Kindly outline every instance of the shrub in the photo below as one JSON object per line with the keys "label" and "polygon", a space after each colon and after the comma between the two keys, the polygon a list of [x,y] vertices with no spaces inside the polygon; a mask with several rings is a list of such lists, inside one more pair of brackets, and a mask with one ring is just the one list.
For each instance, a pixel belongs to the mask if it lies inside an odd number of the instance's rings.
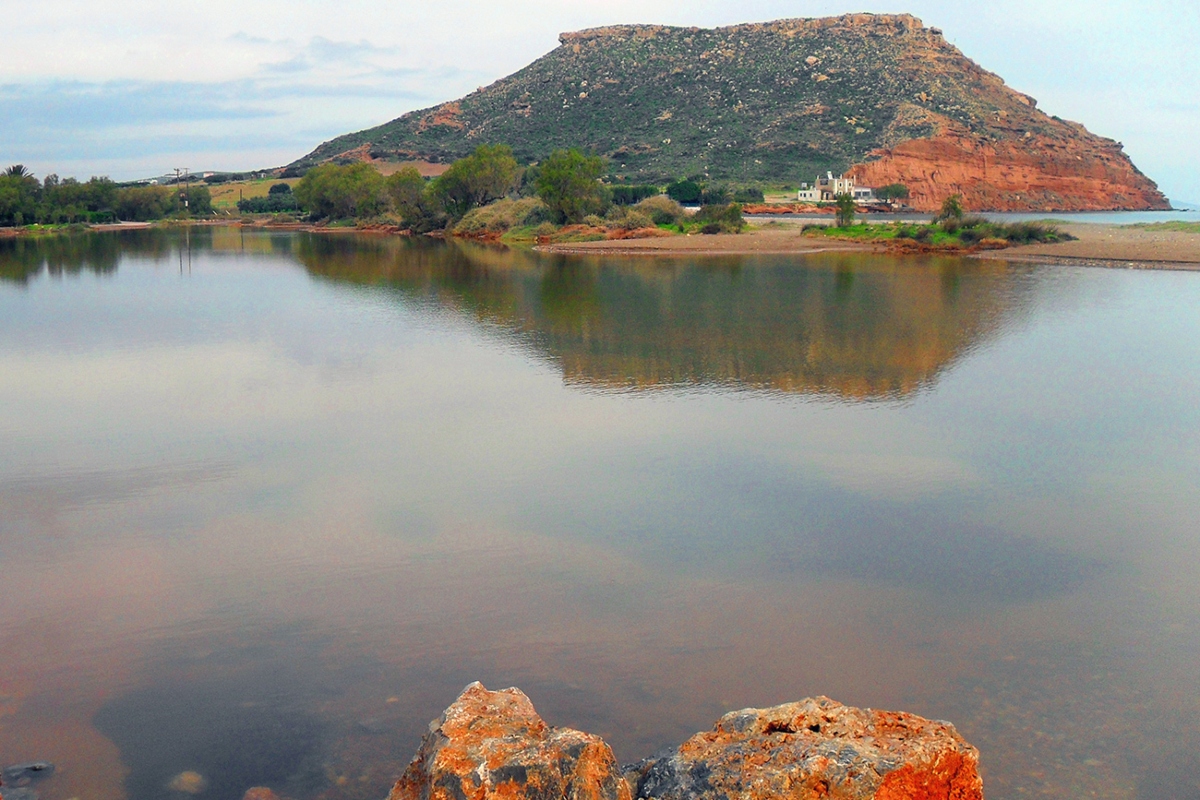
{"label": "shrub", "polygon": [[916,241],[921,242],[927,242],[933,237],[934,229],[927,226],[920,226],[914,233],[912,238]]}
{"label": "shrub", "polygon": [[880,199],[888,201],[895,200],[907,200],[910,196],[910,191],[905,185],[897,183],[881,187],[875,191],[875,196]]}
{"label": "shrub", "polygon": [[614,206],[607,216],[604,222],[605,226],[611,229],[626,230],[634,230],[645,228],[654,227],[654,221],[649,215],[638,210],[620,206]]}
{"label": "shrub", "polygon": [[505,198],[470,211],[454,226],[453,233],[475,235],[503,233],[515,227],[532,226],[548,221],[551,213],[546,204],[537,198],[523,198],[515,200]]}
{"label": "shrub", "polygon": [[666,189],[667,196],[679,203],[684,204],[692,204],[701,202],[702,188],[696,181],[690,179],[686,179],[670,184]]}
{"label": "shrub", "polygon": [[290,194],[292,193],[292,189],[290,185],[286,183],[281,182],[272,185],[268,191],[268,195]]}
{"label": "shrub", "polygon": [[734,192],[732,201],[744,204],[751,203],[761,203],[765,202],[765,196],[761,188],[755,187],[742,187]]}
{"label": "shrub", "polygon": [[723,205],[731,202],[732,194],[727,187],[719,186],[713,186],[702,189],[700,201],[702,205]]}
{"label": "shrub", "polygon": [[582,220],[582,224],[592,227],[604,227],[605,223],[605,219],[599,215],[593,214],[589,214]]}
{"label": "shrub", "polygon": [[238,201],[237,206],[238,210],[243,213],[253,213],[257,214],[291,212],[300,210],[299,204],[292,192],[284,194],[280,193],[270,194],[266,197],[246,198]]}
{"label": "shrub", "polygon": [[952,219],[957,220],[961,220],[964,214],[964,209],[961,195],[956,194],[946,198],[943,203],[941,210],[935,222],[943,221]]}
{"label": "shrub", "polygon": [[852,226],[855,220],[856,204],[851,194],[840,194],[835,198],[836,202],[836,221],[837,227],[844,228]]}
{"label": "shrub", "polygon": [[660,195],[643,200],[635,206],[636,210],[649,216],[655,225],[675,225],[686,219],[687,213],[679,203],[667,196]]}
{"label": "shrub", "polygon": [[611,189],[611,199],[614,204],[628,206],[635,205],[644,200],[660,194],[660,187],[651,185],[613,185]]}
{"label": "shrub", "polygon": [[734,203],[722,205],[710,205],[702,206],[694,216],[694,220],[702,225],[702,230],[710,225],[717,225],[721,232],[736,233],[742,231],[745,226],[741,205]]}
{"label": "shrub", "polygon": [[553,223],[547,221],[540,224],[534,231],[534,235],[540,238],[550,237],[557,233],[558,229]]}

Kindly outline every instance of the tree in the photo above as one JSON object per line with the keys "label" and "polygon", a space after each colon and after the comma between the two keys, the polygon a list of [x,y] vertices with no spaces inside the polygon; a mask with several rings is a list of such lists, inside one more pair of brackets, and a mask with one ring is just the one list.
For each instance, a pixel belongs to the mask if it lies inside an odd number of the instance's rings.
{"label": "tree", "polygon": [[292,189],[290,185],[283,182],[272,184],[268,191],[268,195],[290,194],[292,193]]}
{"label": "tree", "polygon": [[8,167],[5,171],[4,175],[8,177],[23,178],[32,177],[32,173],[22,164],[16,164]]}
{"label": "tree", "polygon": [[855,220],[856,205],[852,195],[846,193],[835,196],[836,210],[836,221],[837,227],[844,228],[852,226]]}
{"label": "tree", "polygon": [[300,206],[317,218],[350,219],[376,216],[382,211],[384,204],[384,178],[371,166],[362,162],[343,166],[327,163],[309,170],[296,186],[293,192]]}
{"label": "tree", "polygon": [[405,167],[388,178],[385,183],[385,193],[393,209],[407,227],[416,232],[426,232],[435,228],[444,220],[439,211],[439,204],[428,183],[415,167]]}
{"label": "tree", "polygon": [[433,196],[439,200],[448,214],[458,220],[472,208],[485,205],[507,195],[515,189],[520,177],[520,168],[509,146],[499,144],[478,146],[472,155],[454,162],[448,170],[432,182],[430,189]]}
{"label": "tree", "polygon": [[943,203],[939,215],[935,221],[957,220],[961,220],[964,215],[964,210],[961,195],[956,194],[946,198]]}
{"label": "tree", "polygon": [[588,156],[576,149],[555,151],[541,163],[537,180],[537,194],[562,223],[579,223],[586,215],[603,213],[610,201],[609,191],[598,179],[605,174],[605,162],[598,156]]}
{"label": "tree", "polygon": [[702,188],[699,183],[690,179],[684,179],[671,184],[666,189],[666,194],[672,199],[679,203],[684,204],[699,203],[702,195]]}
{"label": "tree", "polygon": [[879,199],[887,201],[898,200],[907,200],[910,196],[910,191],[906,185],[898,183],[882,186],[874,192]]}

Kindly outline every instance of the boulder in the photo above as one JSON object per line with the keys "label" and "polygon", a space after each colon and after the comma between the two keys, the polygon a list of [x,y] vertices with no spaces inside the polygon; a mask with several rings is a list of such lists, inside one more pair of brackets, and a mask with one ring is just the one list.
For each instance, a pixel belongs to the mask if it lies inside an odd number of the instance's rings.
{"label": "boulder", "polygon": [[697,734],[675,750],[668,750],[625,770],[636,797],[663,800],[810,800],[983,800],[982,781],[978,773],[978,751],[962,739],[951,724],[927,720],[911,714],[852,708],[821,697],[766,709],[748,709],[726,714],[711,731]]}
{"label": "boulder", "polygon": [[429,731],[423,738],[418,753],[389,793],[388,800],[576,800],[631,800],[629,786],[624,781],[610,747],[599,737],[570,729],[549,727],[538,715],[528,697],[516,688],[490,692],[478,682],[470,684],[440,718],[431,722]]}

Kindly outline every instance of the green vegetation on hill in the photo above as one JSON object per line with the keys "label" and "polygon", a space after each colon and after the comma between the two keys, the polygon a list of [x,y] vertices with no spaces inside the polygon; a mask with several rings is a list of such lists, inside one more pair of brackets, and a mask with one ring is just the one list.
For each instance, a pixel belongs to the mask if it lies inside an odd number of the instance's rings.
{"label": "green vegetation on hill", "polygon": [[946,125],[986,139],[1076,135],[1078,131],[1037,111],[1029,98],[1012,91],[944,40],[940,33],[907,16],[855,15],[835,19],[797,20],[714,29],[625,26],[562,35],[560,47],[521,70],[455,102],[407,114],[385,125],[333,139],[293,165],[295,169],[335,159],[423,160],[445,162],[468,155],[480,142],[508,142],[520,162],[538,162],[557,149],[576,147],[608,158],[612,175],[634,182],[665,182],[693,174],[726,181],[800,182],[828,171],[841,172],[876,149],[935,134]]}

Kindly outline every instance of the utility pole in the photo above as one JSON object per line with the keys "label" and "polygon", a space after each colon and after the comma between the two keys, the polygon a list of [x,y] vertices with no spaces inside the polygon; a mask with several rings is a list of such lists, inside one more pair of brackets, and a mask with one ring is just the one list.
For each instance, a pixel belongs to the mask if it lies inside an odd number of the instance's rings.
{"label": "utility pole", "polygon": [[190,170],[187,168],[175,168],[177,186],[181,180],[185,183],[185,188],[182,197],[185,212],[189,209],[190,189]]}

